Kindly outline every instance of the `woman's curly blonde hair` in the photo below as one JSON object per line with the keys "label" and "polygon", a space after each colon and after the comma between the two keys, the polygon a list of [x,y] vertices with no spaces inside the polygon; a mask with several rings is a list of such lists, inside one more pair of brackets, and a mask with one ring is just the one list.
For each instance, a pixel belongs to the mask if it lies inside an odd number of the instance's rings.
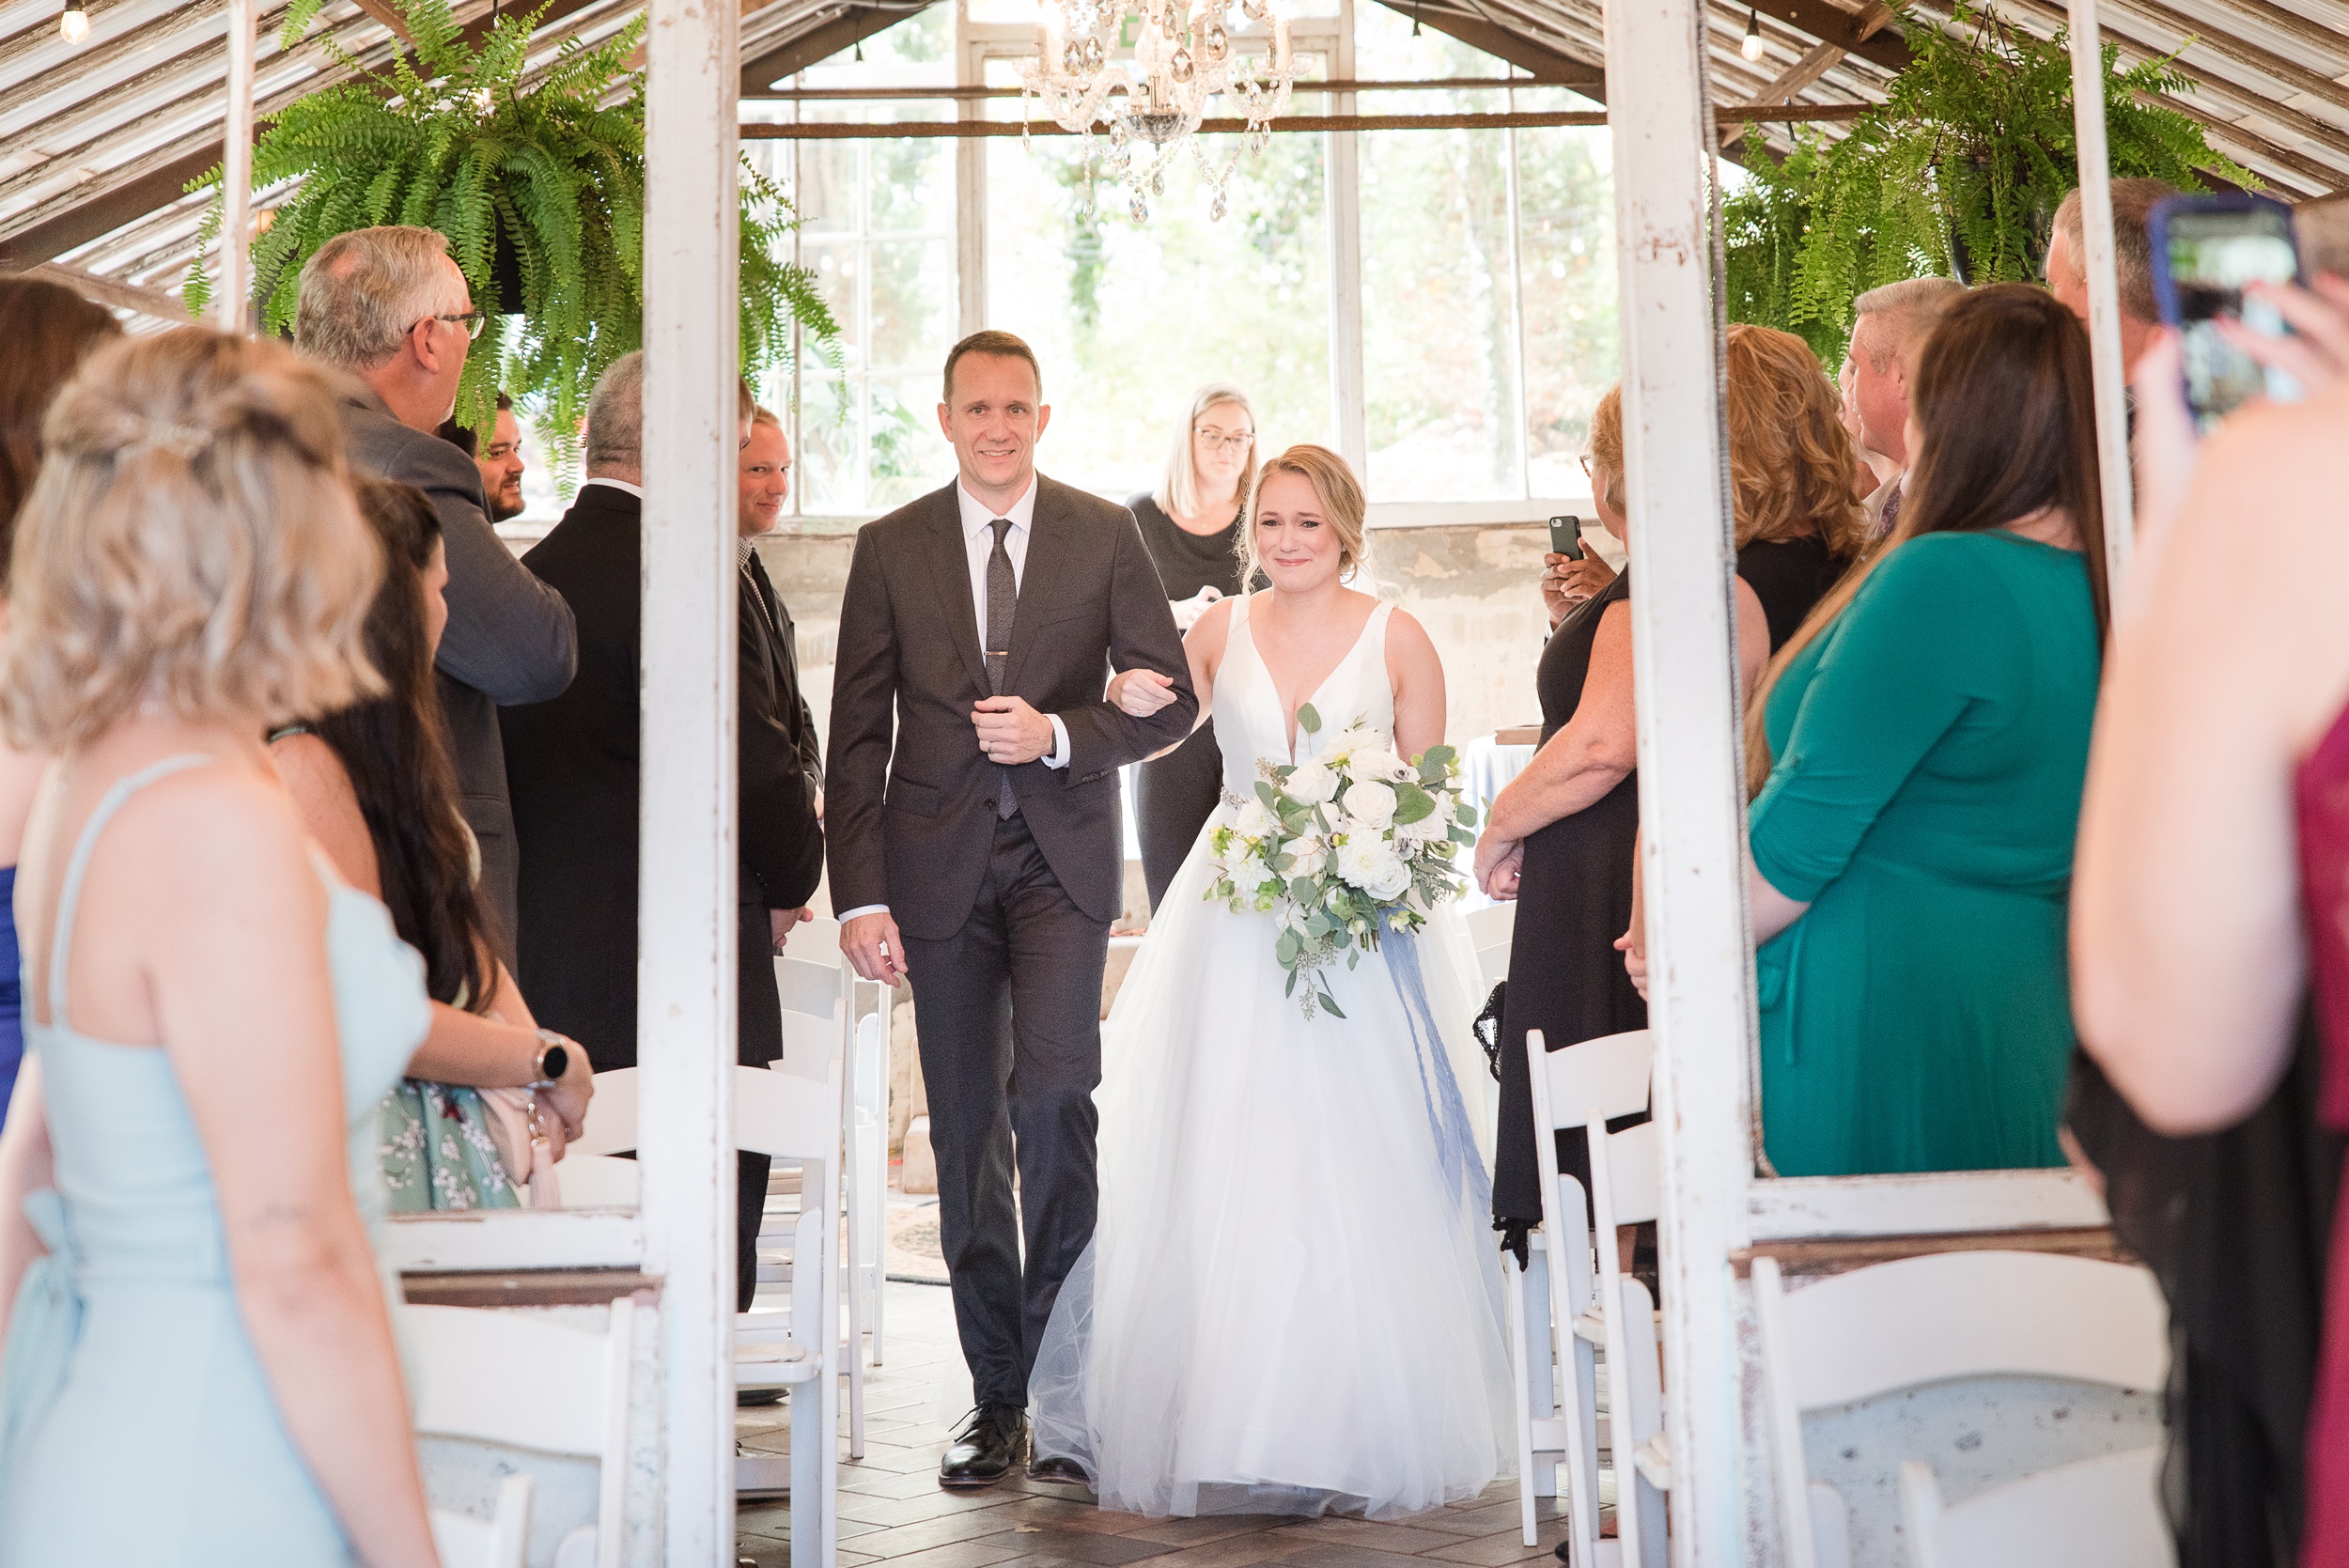
{"label": "woman's curly blonde hair", "polygon": [[44,465],[19,518],[11,560],[8,624],[0,651],[0,726],[19,748],[54,752],[94,735],[148,705],[188,721],[273,723],[331,711],[384,689],[365,655],[364,623],[383,569],[381,548],[359,512],[346,478],[336,388],[330,374],[277,345],[192,326],[116,344],[93,355],[57,396],[43,423]]}
{"label": "woman's curly blonde hair", "polygon": [[1726,411],[1736,544],[1789,540],[1817,534],[1839,560],[1855,560],[1864,550],[1867,534],[1864,506],[1851,493],[1857,456],[1839,416],[1839,392],[1803,339],[1786,332],[1741,322],[1728,329]]}

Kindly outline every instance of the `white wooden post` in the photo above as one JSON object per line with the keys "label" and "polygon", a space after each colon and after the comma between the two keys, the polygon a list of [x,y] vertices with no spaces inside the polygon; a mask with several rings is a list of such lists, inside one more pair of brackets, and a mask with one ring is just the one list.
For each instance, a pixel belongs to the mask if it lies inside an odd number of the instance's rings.
{"label": "white wooden post", "polygon": [[1671,1496],[1672,1560],[1682,1568],[1744,1561],[1745,1506],[1740,1481],[1745,1372],[1737,1349],[1732,1251],[1746,1243],[1752,1152],[1748,1080],[1753,1014],[1745,869],[1737,677],[1732,624],[1734,563],[1709,234],[1703,0],[1610,0],[1605,16],[1608,81],[1640,87],[1612,95],[1610,113],[1619,254],[1624,410],[1647,940],[1651,965],[1650,1017],[1657,1047],[1654,1106],[1664,1163],[1661,1241],[1673,1486]]}
{"label": "white wooden post", "polygon": [[[1362,264],[1360,192],[1360,144],[1356,132],[1325,132],[1325,208],[1329,225],[1330,334],[1332,434],[1338,451],[1367,483],[1366,406],[1363,380]],[[1334,45],[1325,56],[1325,76],[1350,81],[1356,76],[1352,0],[1343,0]],[[1330,115],[1349,115],[1357,112],[1357,94],[1324,95]]]}
{"label": "white wooden post", "polygon": [[215,324],[224,332],[241,334],[247,330],[253,282],[250,264],[252,220],[252,162],[255,116],[256,0],[226,0],[226,100],[224,125],[223,189],[224,207],[219,273],[214,299]]}
{"label": "white wooden post", "polygon": [[734,1561],[733,1275],[736,1188],[729,1078],[736,1056],[736,605],[733,562],[737,496],[739,14],[734,0],[649,0],[644,341],[646,352],[639,1052],[643,1072],[640,1116],[646,1270],[661,1277],[665,1412],[663,1563],[673,1568],[720,1568]]}
{"label": "white wooden post", "polygon": [[2133,493],[2126,432],[2124,368],[2122,354],[2100,33],[2097,0],[2069,0],[2069,29],[2083,243],[2080,260],[2088,286],[2092,371],[2108,582],[2117,588],[2133,551]]}

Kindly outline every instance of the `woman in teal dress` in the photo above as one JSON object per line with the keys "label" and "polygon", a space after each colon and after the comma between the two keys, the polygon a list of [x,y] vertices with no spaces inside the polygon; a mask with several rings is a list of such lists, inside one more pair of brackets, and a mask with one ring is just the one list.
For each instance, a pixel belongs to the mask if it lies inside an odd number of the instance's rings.
{"label": "woman in teal dress", "polygon": [[2066,957],[2067,893],[2108,613],[2088,344],[2074,316],[2038,288],[2007,284],[1972,292],[1951,310],[1924,349],[1911,394],[1911,469],[1901,526],[1875,561],[1827,599],[1772,663],[1749,719],[1757,782],[1750,815],[1760,1005],[1762,1112],[1767,1160],[1781,1176],[2056,1166],[2064,1162],[2056,1133],[2074,1043]]}
{"label": "woman in teal dress", "polygon": [[421,966],[378,902],[348,887],[310,843],[260,747],[267,726],[362,696],[368,676],[359,634],[381,559],[346,488],[335,387],[281,346],[190,327],[101,349],[52,406],[43,472],[19,520],[0,682],[0,719],[12,744],[56,756],[29,826],[15,892],[24,962],[27,1064],[0,1147],[0,1568],[427,1568],[436,1560],[393,1327],[397,1290],[374,1247],[382,1219],[376,1111],[428,1026]]}

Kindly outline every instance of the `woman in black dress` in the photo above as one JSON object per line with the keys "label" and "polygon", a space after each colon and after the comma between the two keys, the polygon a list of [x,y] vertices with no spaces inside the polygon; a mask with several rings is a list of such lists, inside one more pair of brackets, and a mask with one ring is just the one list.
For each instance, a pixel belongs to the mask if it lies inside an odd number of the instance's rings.
{"label": "woman in black dress", "polygon": [[[1491,896],[1519,901],[1503,1015],[1493,1217],[1508,1246],[1523,1256],[1525,1233],[1541,1220],[1536,1147],[1524,1041],[1529,1028],[1542,1031],[1547,1049],[1646,1026],[1646,1011],[1613,944],[1630,926],[1638,815],[1627,573],[1607,582],[1560,623],[1544,650],[1536,681],[1544,717],[1542,746],[1532,765],[1494,800],[1475,854],[1478,879]],[[1840,423],[1835,390],[1800,339],[1768,329],[1735,326],[1729,334],[1728,421],[1738,556],[1738,640],[1744,691],[1752,691],[1764,664],[1857,555],[1864,517],[1849,488],[1852,449]],[[1610,390],[1594,414],[1589,468],[1600,520],[1620,540],[1626,529],[1620,392]],[[1558,1139],[1560,1167],[1588,1184],[1585,1143],[1579,1135]]]}
{"label": "woman in black dress", "polygon": [[[1238,525],[1246,510],[1256,446],[1252,411],[1239,387],[1219,381],[1196,392],[1157,489],[1128,501],[1174,610],[1178,629],[1186,632],[1214,600],[1241,592]],[[1138,766],[1135,787],[1135,813],[1149,898],[1154,911],[1221,795],[1221,760],[1210,720],[1171,753]]]}

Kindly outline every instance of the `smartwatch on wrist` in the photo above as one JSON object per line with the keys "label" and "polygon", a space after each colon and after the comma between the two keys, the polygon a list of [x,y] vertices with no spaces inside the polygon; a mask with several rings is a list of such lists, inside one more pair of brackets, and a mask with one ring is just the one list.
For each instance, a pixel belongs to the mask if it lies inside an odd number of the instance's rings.
{"label": "smartwatch on wrist", "polygon": [[571,1052],[578,1048],[575,1043],[552,1031],[541,1028],[536,1031],[541,1045],[535,1061],[535,1087],[549,1087],[566,1075],[568,1069]]}

